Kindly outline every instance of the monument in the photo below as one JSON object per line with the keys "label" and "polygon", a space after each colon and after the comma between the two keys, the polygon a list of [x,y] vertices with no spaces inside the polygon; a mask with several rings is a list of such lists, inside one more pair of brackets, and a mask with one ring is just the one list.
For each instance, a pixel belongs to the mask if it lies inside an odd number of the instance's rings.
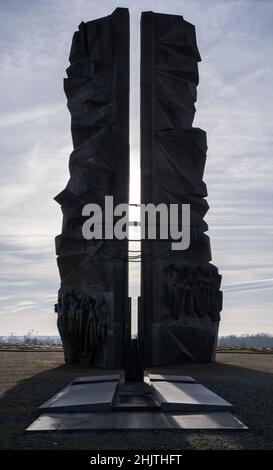
{"label": "monument", "polygon": [[185,251],[173,251],[170,239],[142,240],[142,290],[139,302],[137,339],[131,338],[127,272],[128,260],[128,240],[86,239],[82,233],[86,204],[95,203],[100,208],[106,195],[114,196],[114,204],[128,203],[129,157],[129,21],[128,10],[118,8],[108,17],[81,24],[73,39],[65,88],[72,117],[72,133],[74,149],[70,157],[70,178],[66,188],[56,198],[63,211],[63,231],[56,240],[61,285],[57,304],[58,324],[67,362],[114,368],[123,366],[125,373],[86,375],[77,378],[39,407],[40,416],[26,429],[31,432],[44,431],[122,429],[227,429],[242,430],[247,428],[232,412],[232,404],[199,383],[193,377],[175,374],[144,372],[144,367],[167,364],[175,365],[187,362],[209,362],[214,359],[221,302],[220,277],[211,260],[209,240],[206,234],[207,226],[203,219],[208,207],[205,200],[206,186],[202,180],[206,156],[206,136],[204,131],[192,127],[198,79],[197,63],[200,59],[196,43],[194,26],[188,23],[180,16],[158,14],[151,12],[143,13],[141,27],[141,163],[142,203],[190,205],[190,245]]}
{"label": "monument", "polygon": [[[58,326],[64,348],[66,362],[108,367],[123,367],[140,361],[143,367],[190,362],[209,362],[214,360],[222,300],[220,288],[221,278],[216,267],[212,264],[209,238],[205,233],[208,228],[204,218],[208,209],[206,185],[203,180],[207,146],[205,131],[192,127],[195,110],[196,90],[198,83],[198,63],[201,59],[197,47],[194,26],[184,20],[182,16],[145,12],[141,16],[141,203],[146,204],[190,204],[191,226],[191,244],[185,251],[172,251],[170,240],[142,240],[142,263],[138,342],[131,348],[130,315],[128,292],[128,240],[86,240],[82,234],[82,226],[85,219],[81,212],[86,203],[95,203],[103,207],[105,195],[114,196],[114,205],[129,202],[129,15],[127,8],[117,8],[112,15],[85,23],[81,23],[73,38],[67,75],[64,85],[72,120],[71,126],[74,149],[69,160],[70,178],[66,187],[55,199],[61,206],[63,214],[62,234],[55,238],[61,282],[56,310],[58,315]],[[134,359],[128,357],[133,351]]]}
{"label": "monument", "polygon": [[171,251],[171,242],[142,240],[142,252],[147,254],[142,258],[142,280],[141,293],[143,313],[142,343],[144,348],[145,363],[151,366],[189,362],[209,362],[214,360],[222,300],[220,289],[221,278],[216,267],[210,263],[211,258],[210,241],[205,233],[209,227],[203,219],[209,207],[205,199],[207,192],[203,177],[207,149],[206,134],[202,129],[192,127],[195,112],[196,90],[199,80],[197,63],[201,60],[196,41],[195,26],[185,21],[182,16],[143,12],[141,20],[141,202],[145,204],[190,204],[191,228],[191,242],[189,248],[183,251]]}
{"label": "monument", "polygon": [[82,225],[85,219],[82,215],[83,206],[88,203],[95,203],[103,207],[104,195],[113,195],[114,204],[128,203],[129,191],[129,14],[127,9],[118,8],[109,16],[85,23],[81,23],[73,38],[64,88],[68,101],[68,108],[71,114],[71,128],[74,149],[69,160],[70,179],[66,187],[55,199],[61,206],[63,214],[62,234],[56,237],[56,249],[61,280],[58,302],[56,308],[58,315],[58,327],[63,344],[66,362],[77,363],[107,367],[122,367],[128,332],[127,326],[128,302],[128,240],[85,240],[82,234]]}

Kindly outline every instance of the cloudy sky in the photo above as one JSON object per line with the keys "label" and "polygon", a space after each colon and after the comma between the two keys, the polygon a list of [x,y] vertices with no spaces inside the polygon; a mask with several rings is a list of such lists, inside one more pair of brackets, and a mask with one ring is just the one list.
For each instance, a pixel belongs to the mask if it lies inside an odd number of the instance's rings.
{"label": "cloudy sky", "polygon": [[[118,6],[131,8],[131,155],[134,178],[132,182],[132,202],[138,202],[139,126],[138,100],[139,96],[139,24],[141,11],[153,10],[157,12],[179,14],[196,26],[199,49],[203,60],[200,66],[197,109],[194,125],[207,131],[209,148],[205,178],[208,187],[210,210],[206,219],[209,224],[214,261],[223,275],[224,305],[220,334],[236,333],[273,332],[273,211],[272,107],[273,101],[273,65],[272,44],[273,2],[269,0],[188,0],[124,1],[117,3],[111,0],[0,0],[1,85],[0,89],[1,189],[0,209],[1,287],[0,334],[24,334],[32,330],[44,334],[56,334],[56,319],[53,309],[59,282],[54,250],[54,238],[61,230],[61,210],[52,198],[63,189],[68,179],[68,159],[71,152],[70,119],[62,86],[73,33],[80,22],[108,15]],[[137,272],[134,268],[131,272],[130,288],[132,296],[138,293]]]}

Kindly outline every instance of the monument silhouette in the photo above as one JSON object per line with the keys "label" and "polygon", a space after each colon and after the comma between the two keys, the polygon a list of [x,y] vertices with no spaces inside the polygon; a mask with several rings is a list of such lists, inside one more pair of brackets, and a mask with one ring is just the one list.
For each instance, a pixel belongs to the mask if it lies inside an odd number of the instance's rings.
{"label": "monument silhouette", "polygon": [[116,204],[129,203],[129,14],[126,8],[117,8],[110,16],[83,23],[73,37],[67,72],[64,87],[71,116],[71,128],[74,149],[69,160],[70,178],[66,187],[55,199],[61,206],[63,217],[62,233],[55,238],[61,282],[56,308],[58,327],[63,344],[66,362],[125,369],[130,380],[130,370],[134,370],[133,376],[139,378],[146,366],[180,364],[186,362],[209,362],[214,360],[222,302],[221,277],[211,261],[210,241],[206,233],[208,229],[204,217],[208,209],[206,185],[203,181],[207,147],[205,131],[192,127],[195,112],[196,90],[198,83],[198,63],[201,59],[197,46],[194,26],[180,16],[146,12],[141,16],[141,104],[141,204],[190,204],[191,226],[191,240],[189,248],[183,251],[172,251],[170,240],[141,240],[141,295],[139,302],[137,339],[131,339],[130,300],[128,296],[128,240],[85,240],[82,234],[82,208],[90,202],[102,206],[105,195],[112,195]]}

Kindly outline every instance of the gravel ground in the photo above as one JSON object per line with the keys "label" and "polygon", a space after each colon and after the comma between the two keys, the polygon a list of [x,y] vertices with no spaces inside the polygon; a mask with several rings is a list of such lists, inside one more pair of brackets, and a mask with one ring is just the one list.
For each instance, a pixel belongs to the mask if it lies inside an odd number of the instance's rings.
{"label": "gravel ground", "polygon": [[233,353],[218,353],[216,364],[197,365],[152,369],[155,371],[191,375],[202,384],[207,386],[235,406],[235,414],[249,427],[249,431],[188,431],[184,430],[146,431],[96,431],[25,433],[25,428],[38,416],[37,407],[78,376],[105,372],[96,370],[64,365],[62,352],[28,352],[0,351],[0,448],[5,449],[140,449],[164,450],[205,449],[273,449],[273,354]]}

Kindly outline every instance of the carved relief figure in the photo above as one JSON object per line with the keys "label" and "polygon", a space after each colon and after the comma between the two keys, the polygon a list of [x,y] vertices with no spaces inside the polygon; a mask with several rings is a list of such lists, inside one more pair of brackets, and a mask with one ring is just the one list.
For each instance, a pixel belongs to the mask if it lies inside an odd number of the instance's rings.
{"label": "carved relief figure", "polygon": [[205,266],[201,265],[199,266],[172,264],[164,268],[164,279],[163,283],[165,304],[169,307],[170,315],[174,320],[187,315],[197,318],[203,318],[208,316],[214,321],[220,321],[220,312],[222,308],[222,294],[220,291],[221,278],[216,267],[210,264]]}
{"label": "carved relief figure", "polygon": [[58,302],[55,306],[55,310],[58,314],[58,328],[60,332],[62,341],[65,346],[65,360],[70,363],[75,362],[79,362],[80,358],[84,358],[84,362],[91,364],[95,356],[102,355],[105,346],[107,342],[107,304],[103,297],[94,298],[90,296],[83,296],[70,290],[63,294],[60,294]]}

